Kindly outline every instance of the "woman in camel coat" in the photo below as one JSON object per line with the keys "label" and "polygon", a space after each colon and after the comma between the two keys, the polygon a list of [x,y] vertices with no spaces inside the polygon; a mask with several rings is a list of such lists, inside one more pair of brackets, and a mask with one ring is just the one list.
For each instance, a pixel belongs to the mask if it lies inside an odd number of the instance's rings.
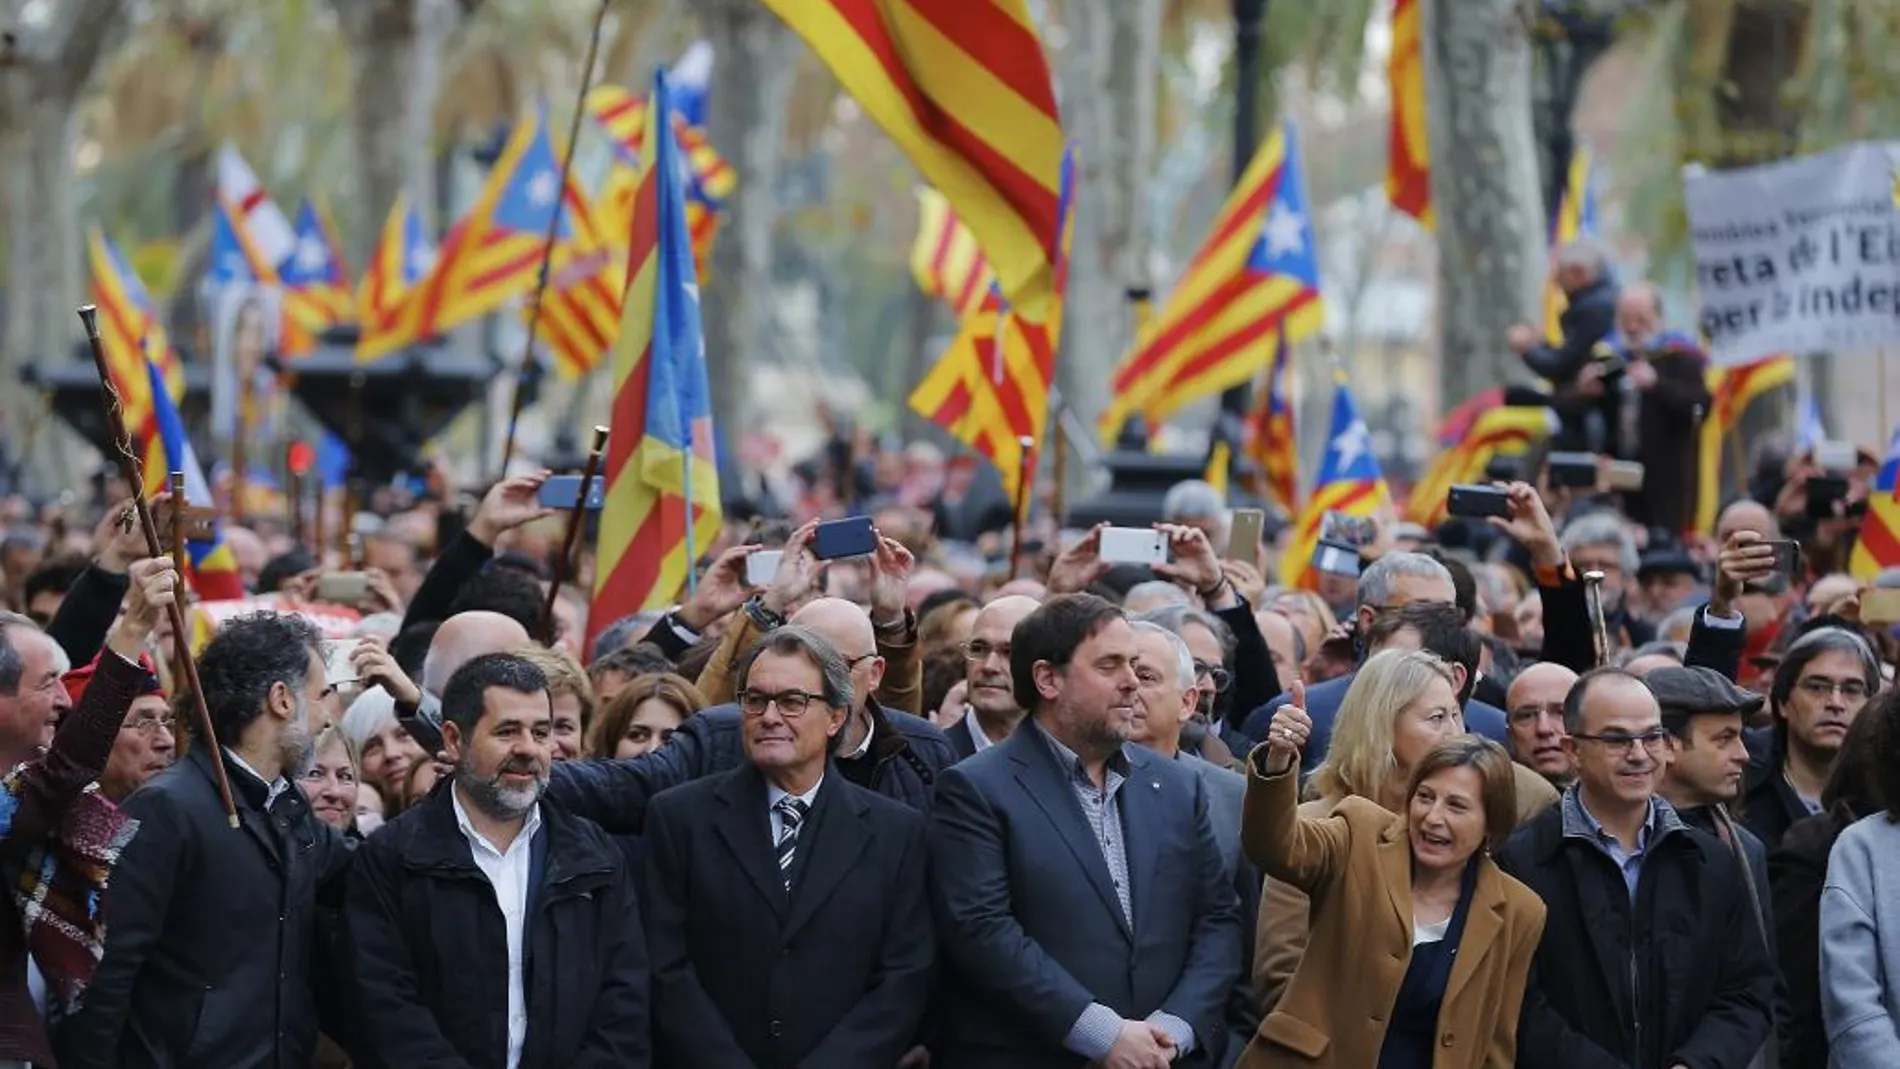
{"label": "woman in camel coat", "polygon": [[1348,797],[1324,820],[1298,817],[1296,756],[1311,726],[1296,695],[1276,716],[1267,741],[1250,755],[1242,844],[1254,864],[1307,892],[1313,903],[1309,949],[1274,1011],[1264,1019],[1237,1069],[1374,1069],[1511,1069],[1516,1059],[1516,1030],[1528,968],[1543,931],[1546,910],[1536,895],[1496,867],[1489,853],[1504,842],[1515,826],[1515,788],[1510,759],[1499,745],[1475,736],[1458,734],[1439,743],[1414,766],[1402,815],[1361,797]]}

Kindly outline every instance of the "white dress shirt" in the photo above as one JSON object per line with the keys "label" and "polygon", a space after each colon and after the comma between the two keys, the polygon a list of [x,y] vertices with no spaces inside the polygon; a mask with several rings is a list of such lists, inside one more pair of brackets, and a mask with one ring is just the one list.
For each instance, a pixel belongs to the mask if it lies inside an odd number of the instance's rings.
{"label": "white dress shirt", "polygon": [[973,745],[973,753],[981,753],[995,744],[983,731],[974,709],[966,704],[965,711],[965,718]]}
{"label": "white dress shirt", "polygon": [[[776,845],[783,833],[781,816],[777,808],[779,802],[788,797],[794,797],[786,791],[768,782],[767,797],[772,843]],[[809,820],[810,812],[822,783],[822,777],[809,789],[796,797],[806,805],[805,820]]]}
{"label": "white dress shirt", "polygon": [[530,888],[531,843],[540,825],[538,804],[531,808],[522,827],[506,850],[499,850],[472,826],[457,790],[451,789],[452,803],[458,827],[469,844],[473,861],[491,884],[504,919],[508,961],[508,1068],[516,1069],[519,1065],[528,1023],[524,978],[524,938],[527,904]]}
{"label": "white dress shirt", "polygon": [[[267,797],[264,807],[267,811],[281,795],[291,787],[286,778],[281,775],[276,780],[267,784]],[[228,747],[224,747],[224,752],[235,765],[261,783],[265,782],[262,776],[240,756]]]}

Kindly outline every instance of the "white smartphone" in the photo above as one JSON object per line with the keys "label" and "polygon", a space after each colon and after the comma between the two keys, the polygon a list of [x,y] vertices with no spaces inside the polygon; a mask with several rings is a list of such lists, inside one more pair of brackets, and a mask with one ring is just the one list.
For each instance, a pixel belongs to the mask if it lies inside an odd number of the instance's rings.
{"label": "white smartphone", "polygon": [[1168,559],[1167,538],[1161,531],[1147,528],[1110,527],[1102,531],[1099,558],[1106,562],[1144,564],[1165,563]]}
{"label": "white smartphone", "polygon": [[783,557],[783,550],[762,550],[749,555],[746,560],[746,581],[749,586],[766,586],[772,581]]}

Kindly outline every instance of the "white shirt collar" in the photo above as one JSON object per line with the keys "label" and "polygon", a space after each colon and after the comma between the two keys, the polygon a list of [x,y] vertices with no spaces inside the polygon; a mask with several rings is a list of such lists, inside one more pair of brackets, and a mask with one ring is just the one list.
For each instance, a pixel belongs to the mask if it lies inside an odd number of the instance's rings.
{"label": "white shirt collar", "polygon": [[[839,759],[848,760],[855,760],[864,756],[870,749],[875,733],[875,723],[873,720],[868,726],[863,738],[857,747],[850,753],[837,755]],[[869,714],[865,713],[867,720],[869,720]],[[851,722],[847,719],[847,728]]]}
{"label": "white shirt collar", "polygon": [[[264,807],[267,811],[281,795],[289,789],[290,785],[287,779],[281,775],[274,781],[267,783],[267,796]],[[224,747],[224,753],[233,763],[260,783],[265,783],[264,778],[238,754],[229,747]]]}
{"label": "white shirt collar", "polygon": [[[783,799],[795,796],[768,781],[767,786],[768,809],[774,809]],[[796,797],[804,803],[808,808],[814,804],[816,795],[822,785],[823,779],[821,774],[820,779],[808,790]]]}
{"label": "white shirt collar", "polygon": [[521,828],[506,851],[499,849],[474,827],[454,785],[450,784],[449,791],[458,828],[473,847],[484,849],[498,857],[504,857],[531,842],[541,823],[538,802],[530,808]]}
{"label": "white shirt collar", "polygon": [[964,719],[969,731],[973,744],[973,752],[982,752],[995,744],[982,730],[974,709],[966,703]]}

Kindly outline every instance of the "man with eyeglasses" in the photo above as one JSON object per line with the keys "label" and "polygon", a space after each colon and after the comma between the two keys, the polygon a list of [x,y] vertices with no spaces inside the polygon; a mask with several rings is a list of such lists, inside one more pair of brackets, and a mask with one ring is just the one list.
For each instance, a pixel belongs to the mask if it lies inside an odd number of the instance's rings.
{"label": "man with eyeglasses", "polygon": [[[137,662],[142,674],[138,693],[125,716],[104,769],[98,779],[100,793],[115,804],[122,802],[153,776],[169,767],[176,755],[176,719],[149,656],[141,653]],[[62,681],[76,707],[99,669],[100,658],[65,674]]]}
{"label": "man with eyeglasses", "polygon": [[1821,627],[1800,637],[1788,649],[1769,689],[1773,725],[1748,768],[1742,802],[1744,821],[1771,853],[1791,825],[1821,810],[1820,795],[1838,756],[1848,729],[1880,684],[1879,660],[1862,637],[1839,627]]}
{"label": "man with eyeglasses", "polygon": [[973,620],[969,639],[962,645],[966,667],[965,715],[945,731],[958,760],[966,759],[1009,737],[1026,714],[1016,703],[1010,676],[1011,637],[1016,625],[1039,607],[1040,602],[1027,596],[1013,595],[998,598],[984,607]]}
{"label": "man with eyeglasses", "polygon": [[685,1069],[725,1069],[732,1066],[891,1067],[909,1050],[922,1022],[934,972],[935,950],[927,899],[923,818],[916,810],[850,783],[833,760],[857,703],[847,659],[815,630],[789,624],[765,636],[741,662],[736,676],[744,761],[731,771],[664,792],[652,801],[647,822],[645,914],[655,997],[656,1064]]}
{"label": "man with eyeglasses", "polygon": [[1541,896],[1551,915],[1531,969],[1518,1038],[1518,1047],[1552,1069],[1744,1069],[1771,1036],[1775,973],[1750,903],[1745,869],[1716,837],[1690,827],[1658,792],[1670,755],[1670,736],[1657,699],[1645,683],[1621,669],[1601,668],[1582,675],[1565,699],[1566,749],[1579,779],[1555,806],[1514,835],[1498,862]]}

